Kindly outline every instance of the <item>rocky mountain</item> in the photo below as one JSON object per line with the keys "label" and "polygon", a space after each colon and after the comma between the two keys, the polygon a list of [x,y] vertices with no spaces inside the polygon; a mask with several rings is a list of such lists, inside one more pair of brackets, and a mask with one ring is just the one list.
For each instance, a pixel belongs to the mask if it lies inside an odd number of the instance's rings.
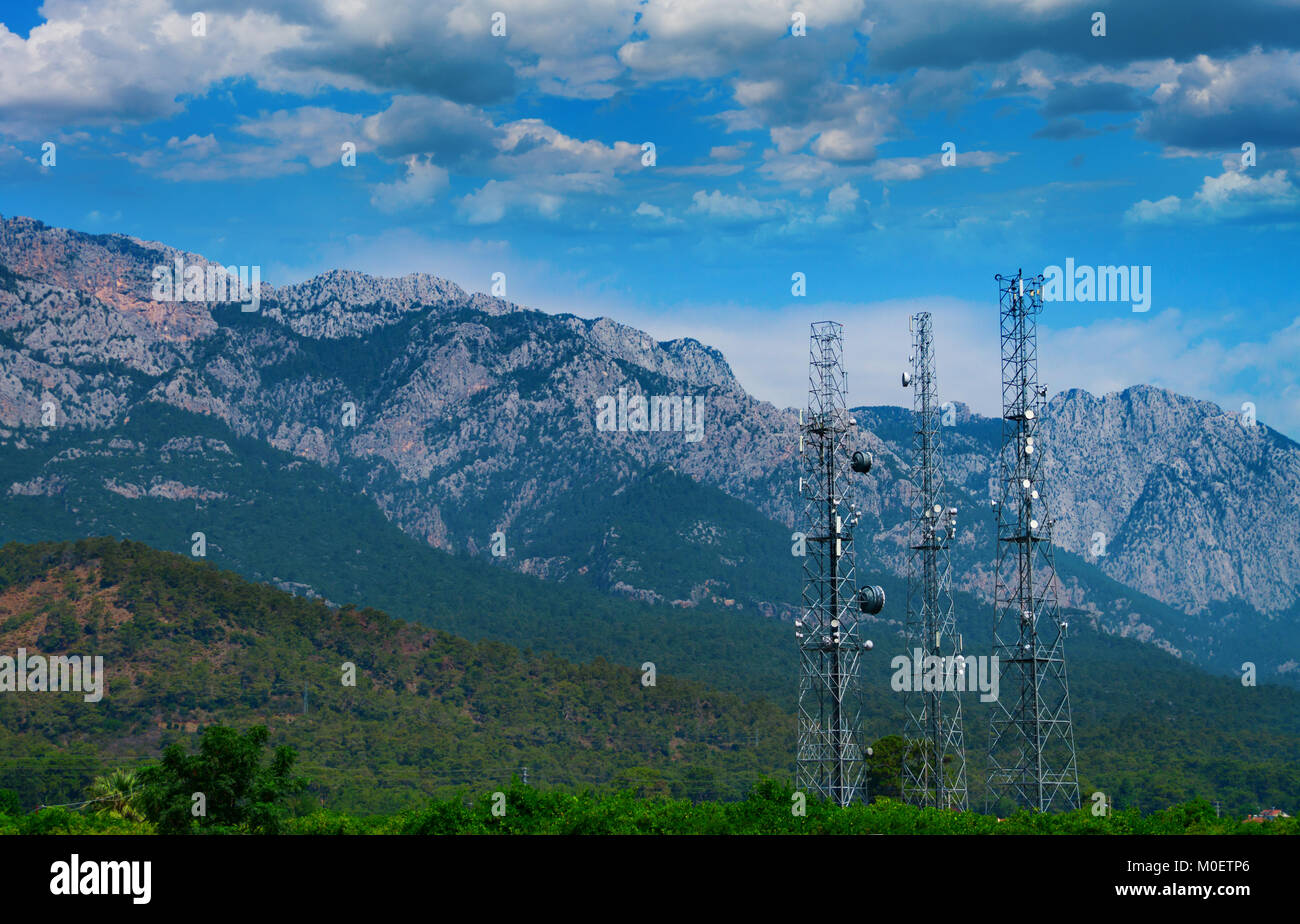
{"label": "rocky mountain", "polygon": [[[1097,584],[1098,574],[1166,605],[1181,615],[1176,624],[1148,619],[1140,607],[1121,607],[1103,620],[1117,632],[1151,642],[1183,657],[1235,671],[1243,660],[1271,661],[1279,672],[1295,677],[1300,664],[1300,545],[1294,525],[1300,493],[1300,446],[1262,424],[1251,426],[1217,406],[1149,386],[1136,386],[1099,398],[1077,388],[1052,397],[1044,421],[1046,492],[1055,525],[1055,545],[1076,560],[1061,569],[1063,603],[1089,611],[1116,593]],[[965,517],[954,555],[955,581],[986,597],[991,591],[995,519],[989,505],[1000,440],[1000,422],[975,415],[958,402],[941,437],[950,493],[971,515]],[[906,470],[912,427],[910,411],[892,408],[859,408],[858,420],[882,440],[892,463],[880,475],[882,482]],[[904,543],[905,491],[886,489],[882,539],[894,543],[893,563]]]}
{"label": "rocky mountain", "polygon": [[[719,352],[690,339],[661,342],[615,321],[543,314],[421,274],[386,280],[339,270],[291,287],[260,283],[259,304],[155,299],[156,270],[176,263],[208,269],[202,256],[119,235],[86,235],[15,217],[0,220],[0,448],[51,452],[43,463],[0,488],[7,497],[64,497],[58,468],[83,449],[58,441],[55,434],[108,434],[162,405],[216,420],[236,435],[291,454],[367,498],[405,533],[433,547],[478,555],[548,579],[589,581],[606,590],[664,606],[748,606],[775,616],[791,612],[798,595],[764,579],[789,559],[788,530],[795,524],[796,414],[748,396]],[[1300,545],[1294,523],[1300,484],[1300,446],[1262,425],[1249,428],[1212,404],[1144,386],[1100,397],[1074,390],[1053,397],[1045,431],[1057,542],[1068,560],[1062,571],[1062,601],[1092,616],[1103,630],[1149,641],[1190,660],[1227,670],[1244,658],[1268,664],[1277,676],[1300,676]],[[902,573],[910,414],[899,408],[861,408],[861,444],[877,453],[878,465],[860,487],[859,549],[892,576]],[[957,545],[955,582],[978,596],[991,589],[992,534],[988,482],[1000,425],[958,406],[943,436],[953,500],[970,512]],[[108,488],[122,495],[192,502],[223,488],[146,473]],[[741,503],[757,520],[743,525],[698,515],[715,502],[694,497],[695,484]],[[654,565],[674,550],[692,551],[671,574]],[[654,499],[654,511],[620,502],[628,492]],[[628,541],[629,517],[644,513],[658,522],[635,524],[636,542]],[[637,417],[637,395],[646,396],[645,419]]]}

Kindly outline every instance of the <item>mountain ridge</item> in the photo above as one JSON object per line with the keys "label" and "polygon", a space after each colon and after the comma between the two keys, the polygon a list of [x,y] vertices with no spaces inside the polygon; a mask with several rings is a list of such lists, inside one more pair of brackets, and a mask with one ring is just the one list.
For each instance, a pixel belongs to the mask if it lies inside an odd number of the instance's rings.
{"label": "mountain ridge", "polygon": [[[424,273],[401,277],[407,296],[364,274],[338,270],[290,287],[265,287],[261,313],[195,303],[139,302],[149,280],[148,264],[167,248],[122,237],[81,235],[23,219],[0,219],[0,264],[9,267],[0,294],[0,443],[40,446],[42,406],[55,404],[61,427],[107,429],[158,402],[220,419],[235,432],[326,468],[410,535],[437,547],[487,556],[495,532],[531,553],[508,564],[542,576],[571,573],[583,563],[557,557],[546,543],[575,490],[598,476],[616,491],[661,465],[727,493],[787,529],[795,525],[796,415],[747,395],[720,352],[688,338],[665,342],[609,319],[545,314],[465,291]],[[1073,388],[1052,397],[1044,430],[1057,543],[1096,571],[1189,614],[1188,640],[1154,633],[1153,640],[1181,651],[1212,644],[1222,658],[1264,660],[1265,652],[1223,652],[1238,625],[1270,633],[1269,620],[1292,625],[1300,600],[1300,550],[1282,498],[1300,495],[1300,446],[1262,425],[1252,429],[1210,403],[1141,384],[1100,397]],[[956,544],[954,580],[987,596],[991,587],[991,519],[986,512],[999,423],[959,407],[942,433],[950,492],[971,515]],[[859,408],[861,444],[878,456],[872,476],[856,483],[867,531],[858,544],[880,547],[882,568],[903,573],[911,413],[895,408]],[[693,395],[705,402],[705,439],[692,445],[678,433],[603,433],[595,425],[597,400],[622,388],[632,394]],[[1086,606],[1081,587],[1062,586],[1065,605]],[[431,305],[402,299],[422,293],[442,298]],[[660,589],[623,581],[629,587],[670,599]],[[356,411],[355,427],[343,423],[348,405]],[[1106,554],[1090,554],[1100,532]],[[1300,651],[1300,630],[1285,642]]]}

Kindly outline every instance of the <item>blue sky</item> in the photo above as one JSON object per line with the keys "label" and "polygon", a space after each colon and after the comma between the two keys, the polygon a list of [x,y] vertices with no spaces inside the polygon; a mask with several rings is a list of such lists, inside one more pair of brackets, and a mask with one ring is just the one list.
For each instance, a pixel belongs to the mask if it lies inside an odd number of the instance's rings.
{"label": "blue sky", "polygon": [[[663,339],[689,335],[722,348],[751,392],[787,406],[801,402],[807,322],[829,316],[846,322],[854,402],[902,403],[896,375],[907,360],[907,314],[925,308],[935,313],[941,391],[988,414],[997,408],[996,273],[1064,264],[1151,266],[1152,304],[1143,314],[1119,302],[1049,303],[1042,324],[1043,377],[1051,387],[1108,391],[1145,381],[1236,408],[1253,401],[1261,420],[1300,437],[1300,332],[1294,274],[1300,217],[1300,4],[1279,0],[1130,2],[1107,9],[1105,36],[1093,35],[1096,0],[973,0],[966,2],[820,0],[380,2],[201,3],[182,8],[163,0],[51,1],[40,6],[0,3],[0,213],[29,215],[55,225],[161,240],[226,263],[259,264],[270,283],[296,282],[336,266],[386,274],[426,271],[486,291],[493,272],[506,272],[509,299],[535,308],[622,319]],[[791,296],[791,273],[807,275],[807,296]],[[341,144],[357,145],[356,166],[341,165]],[[56,143],[56,166],[41,166],[44,141]],[[492,14],[505,13],[505,36],[492,36]],[[792,35],[793,13],[806,16],[806,35]],[[203,6],[203,35],[194,35],[193,6]],[[642,143],[655,144],[655,165],[642,164]],[[1255,164],[1242,164],[1243,143],[1255,144]],[[940,160],[950,141],[957,163]]]}

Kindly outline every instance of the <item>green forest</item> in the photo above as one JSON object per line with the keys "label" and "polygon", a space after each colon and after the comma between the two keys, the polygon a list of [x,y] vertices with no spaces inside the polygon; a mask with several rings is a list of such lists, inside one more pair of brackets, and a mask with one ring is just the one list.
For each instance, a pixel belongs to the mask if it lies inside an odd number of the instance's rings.
{"label": "green forest", "polygon": [[[661,668],[650,685],[638,659],[622,665],[598,657],[582,662],[489,640],[472,641],[355,606],[330,607],[140,543],[104,538],[72,542],[5,545],[0,551],[0,654],[31,651],[103,655],[108,679],[105,697],[93,704],[72,693],[0,697],[0,803],[7,830],[120,830],[122,825],[157,825],[144,810],[114,818],[96,810],[105,792],[131,791],[111,779],[190,756],[214,728],[244,735],[263,727],[268,756],[293,753],[293,786],[278,794],[281,830],[398,830],[432,828],[515,830],[529,799],[540,799],[529,830],[625,824],[656,830],[754,830],[783,791],[788,815],[795,725],[792,702],[725,691]],[[1085,797],[1102,790],[1114,814],[1095,819],[1088,810],[1058,821],[922,813],[897,804],[901,718],[869,709],[864,725],[876,749],[868,781],[874,804],[840,813],[808,804],[807,814],[780,821],[807,830],[933,828],[1075,824],[1117,831],[1116,825],[1204,826],[1204,805],[1219,801],[1225,831],[1249,813],[1276,805],[1292,813],[1300,783],[1297,693],[1279,687],[1248,690],[1170,662],[1166,672],[1153,671],[1124,640],[1094,639],[1094,646],[1115,645],[1106,670],[1077,670],[1081,780]],[[483,815],[485,793],[506,792],[520,817]],[[984,809],[977,745],[971,748],[971,806]],[[967,720],[975,742],[983,715],[972,696]],[[629,801],[646,804],[617,821]]]}
{"label": "green forest", "polygon": [[[1003,820],[976,813],[946,813],[933,809],[919,809],[888,799],[843,808],[810,800],[805,817],[792,815],[789,788],[773,783],[760,786],[744,801],[699,803],[683,799],[639,797],[629,791],[617,793],[548,791],[516,785],[503,791],[503,815],[493,815],[493,794],[483,793],[476,799],[451,797],[396,815],[358,817],[325,811],[287,819],[277,833],[319,835],[370,834],[701,834],[710,835],[733,834],[997,834],[1014,835],[1047,834],[1191,835],[1221,834],[1266,835],[1300,833],[1294,818],[1261,824],[1215,817],[1215,808],[1207,802],[1193,802],[1146,815],[1130,808],[1105,817],[1092,817],[1085,811],[1056,815],[1019,812]],[[152,834],[152,824],[103,813],[82,813],[60,808],[21,816],[0,815],[0,834]],[[210,833],[239,833],[247,829],[236,827]]]}
{"label": "green forest", "polygon": [[116,770],[93,781],[86,803],[21,811],[15,792],[0,789],[0,834],[403,834],[426,835],[473,834],[842,834],[1081,834],[1158,835],[1191,834],[1300,834],[1300,818],[1255,822],[1222,817],[1203,799],[1144,815],[1136,809],[1045,814],[1021,810],[1007,817],[912,807],[887,796],[842,808],[767,778],[757,782],[742,800],[704,801],[670,797],[662,780],[642,779],[638,786],[607,790],[542,788],[526,785],[516,776],[499,791],[473,793],[469,788],[402,813],[361,816],[322,810],[301,797],[309,782],[296,772],[297,752],[283,744],[267,755],[269,734],[266,726],[255,726],[242,733],[219,724],[203,729],[195,754],[179,743],[166,746],[159,760],[135,770]]}

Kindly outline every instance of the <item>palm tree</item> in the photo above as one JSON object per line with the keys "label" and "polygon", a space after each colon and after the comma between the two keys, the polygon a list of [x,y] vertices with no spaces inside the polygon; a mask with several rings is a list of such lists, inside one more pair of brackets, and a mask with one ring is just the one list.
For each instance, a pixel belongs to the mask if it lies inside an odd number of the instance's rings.
{"label": "palm tree", "polygon": [[117,769],[96,778],[89,789],[89,795],[95,812],[108,812],[116,816],[130,820],[143,820],[143,815],[135,803],[140,787],[135,770]]}

